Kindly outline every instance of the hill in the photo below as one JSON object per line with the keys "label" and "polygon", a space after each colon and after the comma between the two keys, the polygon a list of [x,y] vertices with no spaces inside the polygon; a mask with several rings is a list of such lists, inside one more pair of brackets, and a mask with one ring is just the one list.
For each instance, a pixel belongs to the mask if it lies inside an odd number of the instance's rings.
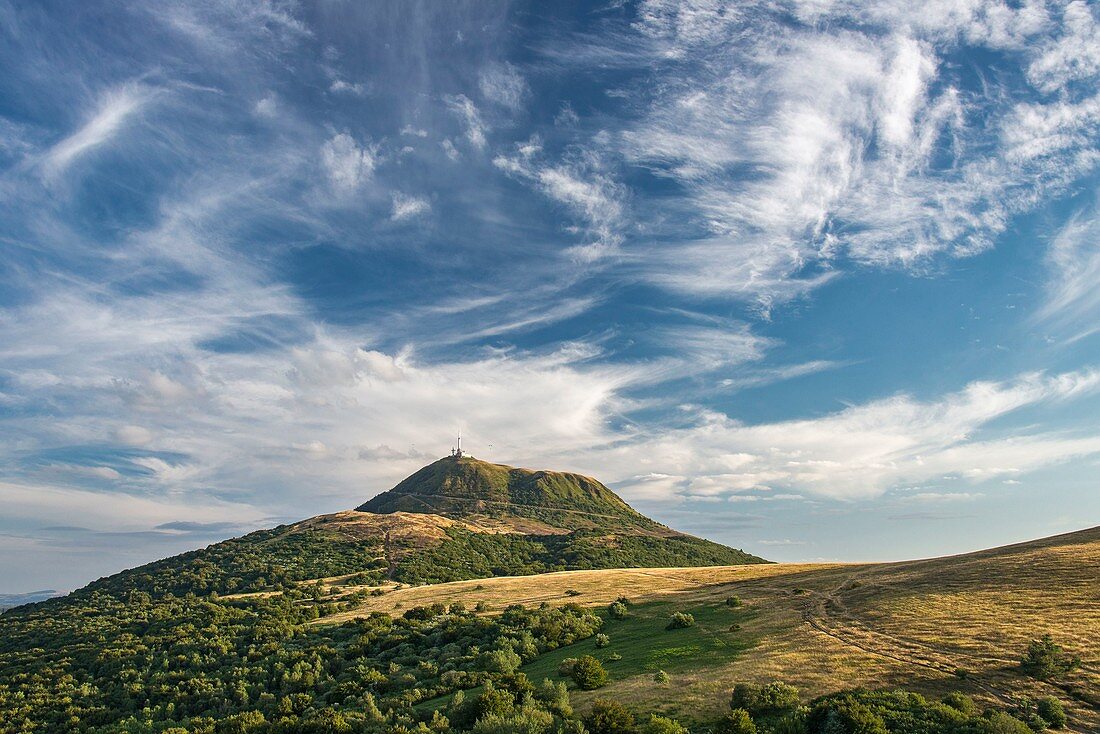
{"label": "hill", "polygon": [[[623,595],[634,601],[631,620],[608,627],[613,644],[602,650],[587,642],[540,659],[528,672],[533,678],[553,668],[560,657],[591,653],[603,658],[621,654],[621,660],[606,663],[614,680],[598,694],[679,716],[710,709],[716,716],[724,706],[723,691],[734,681],[764,683],[778,678],[815,697],[858,686],[876,689],[903,687],[934,696],[960,690],[991,706],[1052,695],[1062,698],[1071,714],[1071,730],[1100,732],[1100,573],[1100,531],[1099,527],[1044,539],[950,557],[880,564],[775,564],[702,569],[680,568],[596,570],[405,588],[364,600],[357,608],[332,616],[334,622],[372,611],[395,613],[404,608],[435,603],[481,605],[494,612],[513,604],[580,604],[601,607]],[[1046,634],[1082,661],[1080,667],[1058,680],[1040,681],[1022,674],[1018,662],[1029,642]],[[674,640],[659,633],[672,610],[685,610],[697,618],[696,628]],[[674,674],[676,695],[652,678],[658,668]],[[578,693],[573,698],[583,704],[597,695]],[[725,601],[735,595],[743,604],[733,609]]]}
{"label": "hill", "polygon": [[651,566],[720,565],[766,562],[758,556],[675,531],[640,514],[597,480],[575,474],[519,469],[464,457],[446,457],[427,466],[354,510],[324,515],[250,534],[149,564],[94,582],[87,589],[118,592],[137,588],[151,594],[231,594],[281,589],[305,579],[354,575],[361,586],[389,581],[415,584],[580,569]]}
{"label": "hill", "polygon": [[[65,596],[0,614],[0,734],[35,732],[305,733],[420,734],[455,732],[578,732],[583,718],[587,732],[682,733],[672,722],[647,720],[653,712],[675,717],[697,732],[751,731],[743,717],[756,718],[758,733],[1021,734],[1044,727],[1059,708],[1068,710],[1070,732],[1100,731],[1100,662],[1095,642],[1100,634],[1100,528],[957,557],[884,564],[753,564],[736,566],[581,570],[410,586],[362,571],[294,581],[289,578],[358,559],[331,538],[384,537],[374,548],[403,544],[396,530],[444,534],[463,523],[498,523],[509,532],[464,531],[485,538],[513,534],[514,515],[447,517],[433,513],[361,513],[351,510],[214,546],[182,563],[177,558],[107,579]],[[1018,664],[1028,644],[1046,633],[1057,665],[1041,680]],[[605,728],[620,704],[646,726]],[[246,577],[263,590],[224,594],[211,587]],[[738,730],[728,719],[732,689],[742,711]],[[272,558],[286,562],[284,577],[272,575]]]}

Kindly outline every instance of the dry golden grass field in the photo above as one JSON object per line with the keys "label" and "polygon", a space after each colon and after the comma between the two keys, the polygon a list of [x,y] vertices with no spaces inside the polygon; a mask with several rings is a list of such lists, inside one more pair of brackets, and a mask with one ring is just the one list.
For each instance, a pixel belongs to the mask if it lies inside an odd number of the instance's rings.
{"label": "dry golden grass field", "polygon": [[[482,604],[488,613],[512,604],[571,603],[602,607],[621,595],[630,598],[637,625],[610,621],[607,630],[623,654],[623,662],[609,664],[613,682],[598,694],[673,712],[722,710],[735,682],[781,679],[798,686],[806,697],[858,686],[877,689],[902,687],[934,695],[958,689],[990,704],[1004,704],[1017,695],[1056,695],[1064,701],[1078,732],[1100,732],[1100,527],[1047,539],[953,557],[882,564],[778,564],[725,567],[636,569],[564,572],[527,577],[508,577],[404,588],[384,587],[385,594],[370,597],[358,611],[320,620],[329,623],[374,610],[400,614],[403,609],[432,602]],[[1082,666],[1058,685],[1036,681],[1021,675],[1016,665],[1028,641],[1046,633],[1082,660]],[[641,627],[648,616],[659,622],[680,609],[694,613],[701,623],[680,645],[662,641],[662,626]],[[574,651],[558,651],[529,665],[532,676],[552,669],[559,657],[591,652],[580,642]],[[657,668],[672,672],[672,683],[656,683],[652,674]],[[340,596],[354,591],[333,578],[330,592]],[[745,602],[735,610],[724,603],[733,594]],[[596,694],[577,693],[580,706]]]}

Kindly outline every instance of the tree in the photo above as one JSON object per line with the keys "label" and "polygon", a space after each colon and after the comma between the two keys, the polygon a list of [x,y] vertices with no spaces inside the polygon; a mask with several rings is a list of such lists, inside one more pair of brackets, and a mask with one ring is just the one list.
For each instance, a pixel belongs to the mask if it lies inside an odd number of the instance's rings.
{"label": "tree", "polygon": [[491,672],[508,674],[513,672],[520,667],[523,661],[520,656],[510,649],[499,649],[485,653],[482,660],[482,666],[484,670]]}
{"label": "tree", "polygon": [[836,732],[846,734],[889,734],[882,718],[869,707],[849,694],[819,701],[810,713],[808,721],[808,731],[818,734],[832,734]]}
{"label": "tree", "polygon": [[590,734],[637,734],[634,715],[619,702],[601,699],[597,699],[593,704],[591,710],[583,719],[586,728]]}
{"label": "tree", "polygon": [[752,684],[743,682],[736,684],[732,693],[729,705],[731,709],[743,709],[747,711],[753,711],[757,709],[759,705],[761,697],[760,688]]}
{"label": "tree", "polygon": [[1051,696],[1047,696],[1039,699],[1037,702],[1037,712],[1039,717],[1046,723],[1049,728],[1059,729],[1064,727],[1067,722],[1067,716],[1061,701]]}
{"label": "tree", "polygon": [[1080,666],[1080,659],[1076,657],[1065,654],[1061,646],[1055,643],[1051,635],[1045,634],[1041,638],[1031,641],[1021,661],[1021,669],[1030,676],[1042,680],[1060,677]]}
{"label": "tree", "polygon": [[628,615],[628,610],[626,605],[619,601],[611,603],[608,608],[608,613],[610,618],[617,620],[625,619]]}
{"label": "tree", "polygon": [[583,690],[593,690],[601,687],[607,683],[608,676],[606,671],[598,659],[588,654],[577,659],[573,666],[571,675],[577,686]]}
{"label": "tree", "polygon": [[535,698],[550,712],[562,718],[568,718],[574,715],[565,683],[552,681],[545,678],[535,692]]}
{"label": "tree", "polygon": [[749,712],[742,708],[736,708],[719,721],[716,730],[718,734],[757,734],[757,728]]}
{"label": "tree", "polygon": [[782,714],[797,709],[799,705],[798,691],[795,687],[780,681],[773,681],[760,688],[760,697],[756,710],[750,709],[753,714],[773,716]]}

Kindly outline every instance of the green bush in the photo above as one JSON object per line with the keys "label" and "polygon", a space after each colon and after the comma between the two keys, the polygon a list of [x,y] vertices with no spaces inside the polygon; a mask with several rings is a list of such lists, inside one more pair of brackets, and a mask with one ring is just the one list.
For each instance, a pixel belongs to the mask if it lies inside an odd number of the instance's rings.
{"label": "green bush", "polygon": [[680,612],[675,612],[670,617],[665,629],[672,630],[691,627],[695,625],[695,619],[691,614]]}
{"label": "green bush", "polygon": [[608,614],[610,618],[617,620],[625,619],[628,615],[628,610],[626,605],[621,602],[617,601],[611,603],[608,608]]}
{"label": "green bush", "polygon": [[653,677],[654,682],[661,684],[665,684],[669,683],[671,679],[669,674],[663,670],[658,670]]}
{"label": "green bush", "polygon": [[757,734],[757,728],[749,712],[741,708],[736,708],[719,720],[715,730],[717,734]]}
{"label": "green bush", "polygon": [[978,730],[983,734],[1033,734],[1031,729],[1021,721],[1003,712],[992,712],[989,716],[981,720],[982,728]]}
{"label": "green bush", "polygon": [[611,639],[608,635],[603,633],[600,633],[595,636],[595,648],[605,648],[611,644]]}
{"label": "green bush", "polygon": [[1046,680],[1063,676],[1080,665],[1080,659],[1076,657],[1065,654],[1061,646],[1055,643],[1049,634],[1045,634],[1041,638],[1031,641],[1021,661],[1020,667],[1027,674],[1040,680]]}
{"label": "green bush", "polygon": [[601,687],[607,683],[608,677],[607,673],[600,661],[591,655],[586,655],[577,659],[572,667],[571,676],[578,687],[583,690],[593,690]]}
{"label": "green bush", "polygon": [[669,718],[655,715],[651,715],[648,721],[642,724],[639,730],[641,734],[688,734],[688,730],[676,720]]}
{"label": "green bush", "polygon": [[1047,696],[1039,699],[1037,702],[1037,712],[1039,717],[1046,723],[1049,728],[1059,729],[1064,727],[1067,723],[1067,716],[1060,700],[1051,696]]}
{"label": "green bush", "polygon": [[732,692],[729,705],[731,709],[741,708],[747,710],[754,716],[777,716],[797,709],[799,705],[798,689],[780,681],[773,681],[763,686],[757,686],[747,683],[738,683]]}
{"label": "green bush", "polygon": [[742,600],[737,596],[731,596],[726,599],[726,605],[733,608],[737,608],[742,606],[743,604]]}
{"label": "green bush", "polygon": [[588,714],[583,718],[583,722],[589,734],[637,734],[634,716],[626,707],[616,701],[597,699]]}
{"label": "green bush", "polygon": [[976,716],[979,712],[978,705],[967,695],[957,692],[952,692],[943,698],[943,703],[958,711],[966,716]]}

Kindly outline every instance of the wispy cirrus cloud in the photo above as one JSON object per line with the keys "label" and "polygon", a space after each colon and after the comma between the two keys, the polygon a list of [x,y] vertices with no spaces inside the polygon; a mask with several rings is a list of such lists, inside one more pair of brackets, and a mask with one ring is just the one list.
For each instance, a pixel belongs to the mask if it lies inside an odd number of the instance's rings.
{"label": "wispy cirrus cloud", "polygon": [[124,130],[124,129],[157,94],[157,90],[138,83],[129,83],[106,91],[100,95],[90,116],[80,127],[45,151],[40,163],[44,173],[50,181],[61,175],[76,161],[98,148],[107,144]]}
{"label": "wispy cirrus cloud", "polygon": [[[927,13],[894,2],[870,6],[848,3],[773,8],[707,0],[682,4],[657,0],[640,3],[636,20],[591,44],[583,37],[544,52],[561,65],[602,63],[638,74],[620,90],[632,120],[590,146],[623,153],[625,160],[681,187],[686,196],[649,202],[663,237],[639,253],[640,275],[664,287],[699,296],[729,296],[771,304],[811,291],[840,273],[846,262],[921,272],[946,258],[967,257],[990,248],[1012,219],[1096,169],[1097,96],[1084,79],[1095,79],[1095,16],[1084,4],[1005,6],[993,3]],[[1008,54],[1024,89],[975,90],[949,60],[964,46],[993,48]],[[1063,95],[1036,99],[1059,89]],[[991,141],[986,130],[1000,131]]]}
{"label": "wispy cirrus cloud", "polygon": [[1097,286],[1100,281],[1100,221],[1094,206],[1077,212],[1058,232],[1051,243],[1048,255],[1048,277],[1045,302],[1035,316],[1038,321],[1055,327],[1073,342],[1100,331],[1100,290]]}

